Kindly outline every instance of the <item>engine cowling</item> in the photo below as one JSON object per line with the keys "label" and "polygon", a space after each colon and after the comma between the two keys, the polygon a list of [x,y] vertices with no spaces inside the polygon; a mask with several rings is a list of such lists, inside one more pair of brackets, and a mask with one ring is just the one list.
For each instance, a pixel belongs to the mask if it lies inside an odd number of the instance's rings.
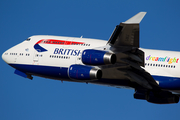
{"label": "engine cowling", "polygon": [[116,61],[116,55],[112,53],[110,53],[106,51],[102,51],[98,50],[88,49],[89,50],[84,50],[82,53],[82,63],[89,65],[101,65],[110,64],[114,64]]}
{"label": "engine cowling", "polygon": [[134,98],[137,99],[147,100],[149,102],[159,104],[165,104],[178,103],[179,101],[179,96],[176,95],[171,93],[172,92],[167,92],[167,91],[156,94],[155,94],[151,91],[147,92],[149,91],[142,91],[140,90],[139,92],[139,90],[134,93]]}
{"label": "engine cowling", "polygon": [[137,99],[146,100],[146,95],[147,97],[146,93],[147,95],[146,91],[136,91],[134,94],[134,98]]}
{"label": "engine cowling", "polygon": [[165,104],[178,103],[179,101],[179,97],[177,95],[171,94],[165,97],[159,97],[149,94],[146,98],[147,101],[152,103],[161,104]]}
{"label": "engine cowling", "polygon": [[102,71],[99,69],[93,67],[81,65],[71,65],[68,70],[68,74],[71,79],[82,80],[92,80],[101,79],[102,77]]}

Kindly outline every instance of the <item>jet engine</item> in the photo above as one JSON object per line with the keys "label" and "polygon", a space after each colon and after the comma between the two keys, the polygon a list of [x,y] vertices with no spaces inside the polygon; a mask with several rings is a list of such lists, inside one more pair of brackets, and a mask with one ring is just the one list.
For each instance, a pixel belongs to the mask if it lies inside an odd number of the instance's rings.
{"label": "jet engine", "polygon": [[81,65],[71,65],[68,70],[68,74],[71,79],[82,80],[92,80],[101,79],[102,75],[102,71],[99,69],[93,67]]}
{"label": "jet engine", "polygon": [[165,96],[163,96],[161,95],[160,97],[155,95],[151,93],[146,97],[146,99],[147,101],[153,103],[159,104],[163,104],[178,103],[179,101],[179,97],[176,95],[169,93]]}
{"label": "jet engine", "polygon": [[88,50],[84,50],[82,53],[82,61],[84,64],[91,65],[101,65],[110,64],[114,64],[116,61],[116,55],[112,53],[110,53],[106,51],[95,50],[91,49],[86,49]]}
{"label": "jet engine", "polygon": [[176,95],[171,93],[172,92],[164,91],[159,93],[155,93],[151,91],[147,92],[149,91],[136,91],[134,94],[134,98],[137,99],[147,100],[149,102],[159,104],[165,104],[178,103],[179,101],[179,96]]}

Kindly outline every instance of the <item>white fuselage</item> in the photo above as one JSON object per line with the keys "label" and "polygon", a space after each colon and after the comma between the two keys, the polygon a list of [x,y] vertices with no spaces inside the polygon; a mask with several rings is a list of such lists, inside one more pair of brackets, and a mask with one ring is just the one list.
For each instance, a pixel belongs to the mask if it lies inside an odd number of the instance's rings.
{"label": "white fuselage", "polygon": [[[19,44],[11,48],[5,52],[3,53],[8,53],[8,55],[4,54],[4,55],[3,59],[9,64],[20,64],[39,65],[46,66],[65,67],[69,67],[72,63],[76,63],[81,64],[81,60],[76,59],[80,56],[80,53],[77,55],[78,52],[82,52],[82,50],[86,49],[90,49],[106,45],[107,41],[91,39],[79,38],[68,37],[50,36],[32,36],[30,41],[28,41],[26,40]],[[55,40],[61,40],[68,41],[71,43],[65,44],[54,44],[56,43],[48,44],[40,43],[38,44],[49,51],[43,52],[38,52],[34,47],[34,46],[38,41],[43,40],[48,40],[46,39]],[[84,43],[82,44],[70,44],[74,41],[75,42]],[[64,51],[59,51],[60,49]]]}
{"label": "white fuselage", "polygon": [[[71,64],[83,64],[81,61],[81,54],[84,49],[91,49],[108,50],[108,47],[106,46],[107,42],[108,41],[95,39],[77,38],[71,37],[49,36],[42,36],[38,35],[40,36],[33,36],[19,44],[11,48],[3,53],[2,57],[5,62],[14,67],[17,65],[21,65],[19,66],[26,65],[31,66],[29,69],[31,69],[29,73],[40,76],[45,77],[47,77],[46,74],[50,73],[56,77],[50,77],[50,78],[62,80],[69,80],[68,76],[63,72],[67,70]],[[145,52],[145,70],[149,72],[152,76],[155,76],[155,80],[157,80],[158,84],[162,82],[164,78],[160,80],[159,81],[159,77],[166,77],[166,81],[171,80],[168,78],[173,78],[174,81],[178,79],[179,82],[180,75],[178,72],[180,69],[179,59],[180,57],[180,52],[176,52],[159,50],[141,49],[141,50]],[[109,78],[110,79],[118,79],[118,71],[111,69],[113,70],[107,71],[112,73],[112,78]],[[61,71],[55,75],[55,73],[58,69],[66,69]],[[40,69],[36,67],[33,68],[32,66],[40,66],[42,67]],[[56,70],[54,71],[51,70],[52,67],[56,67]],[[103,77],[109,79],[107,74]],[[45,74],[41,74],[41,71],[45,72]],[[47,71],[43,70],[47,68]],[[37,72],[33,73],[33,70]],[[23,67],[22,70],[24,69]]]}

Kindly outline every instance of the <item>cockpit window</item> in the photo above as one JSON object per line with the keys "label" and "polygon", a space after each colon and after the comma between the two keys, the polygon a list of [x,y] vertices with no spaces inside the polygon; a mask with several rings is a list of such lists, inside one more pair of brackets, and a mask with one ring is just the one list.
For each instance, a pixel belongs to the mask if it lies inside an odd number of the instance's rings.
{"label": "cockpit window", "polygon": [[32,38],[28,38],[27,40],[26,38],[26,41],[30,41],[31,39]]}

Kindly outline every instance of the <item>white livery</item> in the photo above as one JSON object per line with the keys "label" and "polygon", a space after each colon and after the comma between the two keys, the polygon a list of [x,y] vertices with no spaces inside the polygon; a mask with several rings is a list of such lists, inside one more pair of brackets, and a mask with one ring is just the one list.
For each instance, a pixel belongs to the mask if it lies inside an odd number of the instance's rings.
{"label": "white livery", "polygon": [[180,68],[180,52],[165,51],[159,50],[154,50],[139,48],[139,24],[147,12],[140,12],[128,20],[117,25],[109,39],[108,42],[104,40],[70,37],[40,35],[32,36],[21,43],[9,49],[2,54],[2,58],[6,63],[15,68],[15,74],[19,75],[26,78],[33,79],[33,76],[39,76],[52,79],[64,81],[69,81],[89,83],[110,86],[120,88],[128,88],[135,89],[134,98],[138,99],[147,100],[148,102],[160,104],[177,103],[179,102],[180,90],[180,76],[179,72]]}

